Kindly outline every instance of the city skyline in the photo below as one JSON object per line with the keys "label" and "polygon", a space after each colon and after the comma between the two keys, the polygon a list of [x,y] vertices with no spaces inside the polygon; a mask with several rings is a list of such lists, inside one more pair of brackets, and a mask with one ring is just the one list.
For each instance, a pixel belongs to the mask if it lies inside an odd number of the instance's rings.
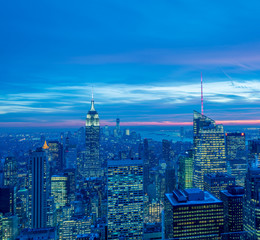
{"label": "city skyline", "polygon": [[206,115],[225,125],[259,125],[260,60],[259,43],[260,34],[256,30],[260,17],[257,11],[260,4],[256,1],[246,2],[241,1],[231,2],[218,1],[218,3],[203,1],[199,4],[191,1],[175,2],[166,1],[162,2],[151,1],[148,5],[135,1],[124,3],[117,1],[99,3],[82,1],[72,4],[56,1],[48,1],[41,4],[29,2],[26,4],[18,2],[14,8],[10,2],[1,3],[2,37],[1,41],[0,72],[1,85],[0,94],[0,127],[77,127],[84,126],[85,117],[90,105],[92,86],[94,90],[94,94],[97,111],[99,112],[101,125],[114,125],[117,115],[121,120],[121,126],[172,126],[176,125],[191,126],[193,110],[200,111],[200,75],[202,71],[204,84],[204,109]]}

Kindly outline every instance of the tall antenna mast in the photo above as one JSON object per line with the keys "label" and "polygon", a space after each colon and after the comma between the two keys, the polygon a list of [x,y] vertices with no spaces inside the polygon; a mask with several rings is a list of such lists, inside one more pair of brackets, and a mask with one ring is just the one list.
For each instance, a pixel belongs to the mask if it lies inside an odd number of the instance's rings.
{"label": "tall antenna mast", "polygon": [[201,73],[201,113],[203,116],[203,85],[202,72]]}

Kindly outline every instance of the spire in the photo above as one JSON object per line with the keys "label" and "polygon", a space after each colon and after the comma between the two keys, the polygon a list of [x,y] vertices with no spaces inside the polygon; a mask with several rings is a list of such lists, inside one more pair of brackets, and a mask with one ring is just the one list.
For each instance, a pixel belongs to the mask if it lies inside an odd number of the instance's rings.
{"label": "spire", "polygon": [[203,115],[203,85],[202,72],[201,73],[201,115]]}
{"label": "spire", "polygon": [[92,86],[92,96],[91,103],[91,107],[90,111],[95,111],[94,102],[93,88]]}
{"label": "spire", "polygon": [[45,150],[49,149],[49,146],[47,144],[46,139],[45,142],[42,148]]}

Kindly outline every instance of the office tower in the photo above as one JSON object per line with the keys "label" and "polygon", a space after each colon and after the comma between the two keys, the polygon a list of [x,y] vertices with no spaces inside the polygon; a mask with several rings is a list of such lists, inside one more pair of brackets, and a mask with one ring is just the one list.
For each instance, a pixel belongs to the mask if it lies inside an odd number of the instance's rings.
{"label": "office tower", "polygon": [[209,193],[201,190],[192,188],[194,189],[179,190],[175,190],[171,193],[167,193],[165,196],[165,239],[198,239],[202,240],[211,239],[221,239],[221,234],[223,231],[223,202],[219,200]]}
{"label": "office tower", "polygon": [[49,152],[52,158],[52,164],[55,169],[55,171],[56,173],[62,170],[64,166],[63,165],[63,148],[62,144],[57,141],[49,141],[48,144],[49,148]]}
{"label": "office tower", "polygon": [[172,155],[171,150],[171,145],[170,141],[163,139],[162,142],[162,152],[163,160],[167,163],[165,164],[169,164],[170,163],[172,159],[171,160]]}
{"label": "office tower", "polygon": [[178,179],[178,185],[180,189],[185,189],[192,188],[193,186],[193,154],[191,150],[189,150],[184,154],[180,155],[179,160]]}
{"label": "office tower", "polygon": [[17,196],[16,203],[16,213],[18,216],[19,220],[19,224],[24,228],[29,226],[28,221],[28,207],[29,203],[28,198],[28,190],[24,188],[19,190],[18,189],[16,196]]}
{"label": "office tower", "polygon": [[73,147],[72,145],[70,146],[66,149],[64,154],[65,156],[65,162],[66,168],[76,168],[77,162],[77,149],[75,145]]}
{"label": "office tower", "polygon": [[117,161],[109,160],[108,165],[107,179],[108,195],[107,197],[108,205],[107,221],[108,227],[107,239],[142,239],[143,231],[143,184],[143,160],[121,160]]}
{"label": "office tower", "polygon": [[54,199],[54,197],[49,197],[47,200],[47,209],[46,213],[47,217],[47,224],[46,224],[48,228],[52,227],[56,227],[57,225],[57,212],[56,205]]}
{"label": "office tower", "polygon": [[171,166],[166,166],[165,173],[166,192],[171,192],[175,189],[177,180],[175,167],[173,165]]}
{"label": "office tower", "polygon": [[47,217],[46,219],[47,201],[47,197],[48,199],[50,189],[49,168],[47,159],[46,154],[41,148],[39,148],[30,154],[29,171],[29,211],[31,215],[31,228],[42,228],[46,227]]}
{"label": "office tower", "polygon": [[215,121],[195,111],[194,112],[193,127],[194,139],[193,137],[194,151],[194,186],[203,190],[204,188],[204,174],[208,173],[227,172],[226,164],[225,145],[224,130],[222,125],[216,125]]}
{"label": "office tower", "polygon": [[[149,155],[149,151],[148,140],[145,138],[143,142],[143,156],[144,162],[143,160],[144,166],[143,165],[144,179],[143,177],[144,185],[144,193],[147,193],[149,182],[150,184],[150,169],[151,165],[150,167]],[[140,153],[139,155],[141,155]]]}
{"label": "office tower", "polygon": [[246,231],[248,235],[248,239],[259,239],[260,233],[260,208],[259,204],[260,186],[260,169],[258,168],[249,168],[247,173],[246,175],[245,186],[245,190],[243,206],[243,221],[244,231]]}
{"label": "office tower", "polygon": [[244,187],[245,183],[245,179],[248,167],[248,164],[246,159],[242,159],[240,158],[228,162],[229,166],[230,166],[231,174],[234,178],[235,176],[236,185],[239,185]]}
{"label": "office tower", "polygon": [[235,177],[232,176],[226,173],[221,173],[213,174],[207,173],[209,174],[205,174],[204,179],[204,189],[209,192],[213,195],[219,199],[220,197],[220,191],[222,190],[226,190],[228,186],[234,186],[235,184]]}
{"label": "office tower", "polygon": [[102,172],[101,169],[102,166],[99,155],[100,141],[100,131],[99,116],[94,106],[94,100],[92,96],[91,107],[87,115],[86,122],[86,159],[84,169],[84,177],[100,177]]}
{"label": "office tower", "polygon": [[16,187],[12,186],[3,186],[5,187],[0,187],[0,212],[4,214],[8,213],[15,214],[16,212]]}
{"label": "office tower", "polygon": [[254,154],[257,161],[256,165],[259,166],[260,166],[260,139],[256,140],[249,140],[248,143],[248,149],[252,155],[253,154]]}
{"label": "office tower", "polygon": [[56,209],[58,209],[66,205],[68,201],[67,188],[68,182],[68,178],[65,176],[57,175],[53,175],[51,178],[51,195],[54,199],[54,203],[56,204]]}
{"label": "office tower", "polygon": [[181,127],[180,130],[180,137],[183,138],[184,138],[184,127]]}
{"label": "office tower", "polygon": [[5,159],[3,172],[4,174],[4,185],[7,186],[15,186],[17,182],[17,162],[15,157],[6,157]]}
{"label": "office tower", "polygon": [[130,130],[128,129],[125,130],[125,135],[128,136],[130,136]]}
{"label": "office tower", "polygon": [[[8,214],[4,216],[3,215],[1,220],[0,220],[2,223],[2,240],[15,240],[18,234],[18,219],[17,215],[14,215]],[[0,217],[1,219],[1,215]]]}
{"label": "office tower", "polygon": [[75,201],[76,184],[76,170],[74,169],[65,169],[64,172],[64,176],[66,176],[68,180],[67,183],[67,189],[68,199],[68,203],[72,202],[70,201]]}
{"label": "office tower", "polygon": [[241,133],[237,132],[235,133],[227,133],[225,134],[226,140],[226,154],[228,158],[232,160],[235,159],[239,158],[239,152],[244,151],[246,150],[245,135],[245,133]]}
{"label": "office tower", "polygon": [[226,233],[230,233],[227,239],[235,239],[239,240],[243,230],[243,196],[245,192],[244,188],[240,186],[230,186],[225,190],[220,191],[220,198],[223,202],[224,214],[224,232]]}
{"label": "office tower", "polygon": [[120,126],[120,120],[118,117],[116,120],[116,130],[117,136],[120,136],[121,135]]}

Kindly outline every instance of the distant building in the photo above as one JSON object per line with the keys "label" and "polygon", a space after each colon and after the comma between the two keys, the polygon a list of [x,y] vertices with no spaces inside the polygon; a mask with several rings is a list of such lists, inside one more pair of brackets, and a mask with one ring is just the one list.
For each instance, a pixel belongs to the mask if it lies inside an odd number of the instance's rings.
{"label": "distant building", "polygon": [[194,186],[203,190],[204,190],[204,174],[209,173],[216,173],[221,172],[226,173],[227,171],[226,161],[225,142],[224,130],[222,125],[216,125],[215,121],[195,111],[194,112],[193,125],[194,139],[193,137],[194,151]]}
{"label": "distant building", "polygon": [[241,158],[237,159],[228,161],[228,163],[230,167],[231,174],[234,178],[235,176],[236,185],[239,185],[244,187],[245,183],[245,179],[248,167],[248,164],[246,159],[242,159]]}
{"label": "distant building", "polygon": [[63,147],[61,143],[57,141],[48,141],[49,151],[52,157],[52,162],[55,168],[56,172],[56,173],[62,170],[64,166],[63,155]]}
{"label": "distant building", "polygon": [[100,131],[99,116],[94,106],[94,100],[92,96],[91,104],[91,108],[89,111],[87,115],[86,122],[86,157],[83,174],[84,174],[83,177],[99,177],[102,175],[101,166],[102,168],[101,160],[99,155],[100,147]]}
{"label": "distant building", "polygon": [[5,159],[3,172],[4,176],[4,185],[7,186],[15,186],[17,182],[17,161],[15,157],[6,157]]}
{"label": "distant building", "polygon": [[108,163],[107,181],[108,193],[108,200],[107,227],[108,225],[107,239],[142,239],[143,235],[143,203],[144,199],[143,186],[143,160],[120,160],[116,161],[110,160]]}
{"label": "distant building", "polygon": [[4,216],[0,216],[0,220],[2,233],[2,240],[15,240],[19,232],[18,231],[18,219],[17,215],[14,215],[8,214]]}
{"label": "distant building", "polygon": [[172,158],[171,147],[171,142],[167,140],[163,139],[162,142],[162,152],[163,160],[167,163],[165,164],[170,164],[172,159],[171,156]]}
{"label": "distant building", "polygon": [[234,159],[239,158],[239,152],[244,151],[245,151],[246,147],[245,140],[245,133],[241,133],[238,132],[234,133],[227,133],[225,134],[226,142],[226,153],[228,158],[230,159]]}
{"label": "distant building", "polygon": [[223,202],[224,210],[224,232],[227,233],[232,233],[234,234],[230,235],[228,239],[237,239],[239,240],[240,235],[243,234],[243,196],[245,192],[244,188],[240,186],[230,186],[225,190],[220,191],[220,198]]}
{"label": "distant building", "polygon": [[248,149],[250,152],[250,153],[254,154],[257,161],[257,165],[259,168],[260,164],[260,139],[256,140],[256,139],[254,140],[249,140],[248,143]]}
{"label": "distant building", "polygon": [[178,178],[178,184],[180,189],[184,189],[193,188],[193,155],[192,151],[188,151],[184,154],[183,154],[179,157],[179,161]]}
{"label": "distant building", "polygon": [[232,176],[226,173],[219,173],[215,174],[205,174],[204,179],[204,189],[212,194],[219,199],[220,197],[220,191],[222,190],[226,190],[228,186],[234,186],[235,184],[235,177]]}
{"label": "distant building", "polygon": [[221,239],[221,234],[223,231],[223,226],[224,222],[223,217],[223,202],[219,200],[209,193],[201,190],[192,188],[194,189],[178,190],[174,190],[173,193],[167,193],[165,196],[165,239],[205,239]]}
{"label": "distant building", "polygon": [[51,196],[54,197],[54,201],[57,209],[66,205],[68,201],[68,193],[67,189],[68,183],[68,178],[65,176],[57,175],[53,175],[51,178]]}

